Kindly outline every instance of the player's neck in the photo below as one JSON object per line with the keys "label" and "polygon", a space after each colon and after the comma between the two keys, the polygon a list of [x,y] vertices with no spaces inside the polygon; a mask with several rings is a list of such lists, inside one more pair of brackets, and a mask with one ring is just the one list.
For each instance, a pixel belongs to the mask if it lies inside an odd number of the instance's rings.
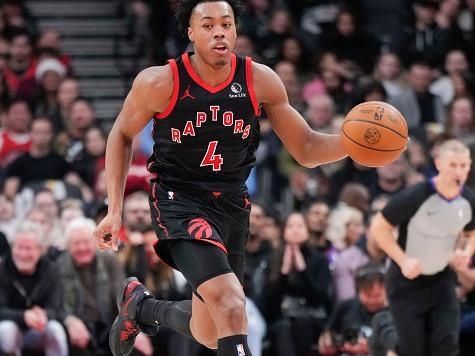
{"label": "player's neck", "polygon": [[225,65],[218,67],[214,67],[205,62],[199,55],[195,53],[194,55],[190,56],[190,61],[193,69],[198,76],[206,83],[211,86],[216,86],[224,82],[228,79],[232,69],[231,60]]}

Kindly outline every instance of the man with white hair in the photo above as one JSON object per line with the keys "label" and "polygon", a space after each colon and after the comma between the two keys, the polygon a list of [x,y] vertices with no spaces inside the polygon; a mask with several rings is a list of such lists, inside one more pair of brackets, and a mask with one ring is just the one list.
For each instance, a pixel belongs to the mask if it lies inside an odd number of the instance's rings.
{"label": "man with white hair", "polygon": [[56,319],[60,310],[60,295],[59,280],[56,267],[47,259],[43,255],[45,248],[43,240],[41,227],[31,222],[26,222],[15,232],[12,244],[11,255],[0,263],[0,352],[9,355],[20,355],[22,349],[44,351],[47,356],[62,356],[68,354],[67,338],[62,325]]}
{"label": "man with white hair", "polygon": [[[92,234],[96,226],[93,220],[82,217],[78,217],[69,222],[65,228],[66,248],[67,252],[60,257],[59,264],[63,300],[64,324],[67,329],[72,350],[76,354],[98,354],[109,353],[108,336],[110,328],[116,315],[115,294],[125,276],[123,270],[113,254],[97,251],[96,242]],[[145,355],[150,355],[153,350],[149,339],[142,335],[137,339],[136,348]]]}

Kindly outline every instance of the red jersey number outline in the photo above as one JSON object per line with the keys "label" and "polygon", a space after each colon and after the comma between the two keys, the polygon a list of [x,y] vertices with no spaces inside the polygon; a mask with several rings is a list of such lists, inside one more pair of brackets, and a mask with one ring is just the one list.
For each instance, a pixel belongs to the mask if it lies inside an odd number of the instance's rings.
{"label": "red jersey number outline", "polygon": [[223,159],[221,155],[222,154],[215,154],[218,141],[210,141],[205,155],[200,165],[201,167],[208,166],[212,166],[213,171],[220,171],[223,163]]}

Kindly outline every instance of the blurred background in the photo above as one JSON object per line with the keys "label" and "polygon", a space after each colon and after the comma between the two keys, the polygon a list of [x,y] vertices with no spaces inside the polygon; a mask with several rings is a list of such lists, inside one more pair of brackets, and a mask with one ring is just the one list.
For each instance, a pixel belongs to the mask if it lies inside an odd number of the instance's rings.
{"label": "blurred background", "polygon": [[[411,143],[402,157],[387,166],[375,169],[361,166],[348,159],[313,169],[300,167],[278,140],[265,116],[260,119],[261,141],[257,154],[257,164],[247,182],[253,202],[250,225],[251,237],[247,249],[246,293],[247,291],[253,355],[303,356],[323,354],[318,345],[322,331],[332,331],[334,337],[370,337],[362,326],[371,329],[372,306],[364,303],[367,284],[358,285],[357,270],[369,262],[384,265],[385,259],[366,237],[366,226],[392,195],[435,174],[433,159],[439,143],[448,138],[459,138],[475,151],[474,91],[475,45],[475,0],[408,0],[386,1],[364,0],[245,0],[245,14],[240,20],[235,52],[272,67],[285,84],[290,102],[315,130],[338,134],[346,112],[360,102],[374,100],[388,101],[401,111],[410,127]],[[65,331],[52,333],[68,346],[55,354],[108,355],[106,333],[113,319],[115,287],[124,276],[137,275],[159,298],[188,299],[191,293],[181,275],[165,266],[154,254],[148,197],[150,175],[145,166],[152,149],[151,127],[147,127],[134,141],[132,166],[127,180],[120,253],[113,255],[96,251],[90,232],[92,220],[97,222],[107,211],[104,166],[106,138],[135,75],[146,66],[162,65],[189,49],[188,41],[179,35],[174,13],[178,0],[24,0],[2,0],[0,6],[0,255],[4,259],[0,268],[0,355],[5,320],[15,320],[22,334],[28,327],[21,312],[33,306],[31,294],[39,277],[32,278],[26,291],[1,292],[3,284],[14,278],[8,268],[19,269],[14,254],[19,225],[32,221],[37,238],[28,242],[33,254],[23,257],[38,269],[43,260],[55,267],[49,279],[57,272],[53,305],[47,319],[59,321]],[[163,327],[156,338],[141,337],[136,353],[164,356],[193,356],[214,354]],[[475,305],[471,290],[475,284],[474,278],[461,281],[458,291],[464,312],[470,315]],[[475,323],[469,325],[461,338],[466,355],[475,355],[469,340],[475,333]],[[284,255],[293,247],[305,262],[296,266],[285,266]],[[53,353],[24,337],[23,353]],[[9,300],[17,292],[30,302],[11,306]],[[372,283],[384,289],[378,270],[369,273]],[[342,312],[337,301],[356,301]],[[379,311],[386,306],[384,294],[376,303]],[[368,355],[369,349],[347,354]],[[475,186],[473,173],[467,185]]]}

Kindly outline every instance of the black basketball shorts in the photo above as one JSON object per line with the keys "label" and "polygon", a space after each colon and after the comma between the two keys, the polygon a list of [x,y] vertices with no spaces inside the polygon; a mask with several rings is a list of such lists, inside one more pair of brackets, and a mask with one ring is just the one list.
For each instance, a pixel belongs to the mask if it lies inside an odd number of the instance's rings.
{"label": "black basketball shorts", "polygon": [[[236,193],[224,193],[198,192],[193,194],[172,190],[152,178],[150,200],[152,223],[158,238],[155,248],[157,255],[166,263],[172,267],[181,271],[195,290],[199,284],[213,277],[233,271],[242,284],[244,275],[244,262],[245,246],[249,237],[249,216],[251,207],[247,191]],[[203,253],[203,249],[196,250],[196,256],[188,256],[189,261],[183,261],[183,253],[192,254],[193,250],[189,248],[190,244],[183,244],[187,247],[174,248],[178,241],[194,241],[198,244],[207,246],[212,245],[216,247],[208,254]],[[217,261],[220,255],[226,257],[229,267],[227,267],[226,261]],[[181,261],[174,260],[177,254]],[[217,254],[215,249],[219,249]]]}

